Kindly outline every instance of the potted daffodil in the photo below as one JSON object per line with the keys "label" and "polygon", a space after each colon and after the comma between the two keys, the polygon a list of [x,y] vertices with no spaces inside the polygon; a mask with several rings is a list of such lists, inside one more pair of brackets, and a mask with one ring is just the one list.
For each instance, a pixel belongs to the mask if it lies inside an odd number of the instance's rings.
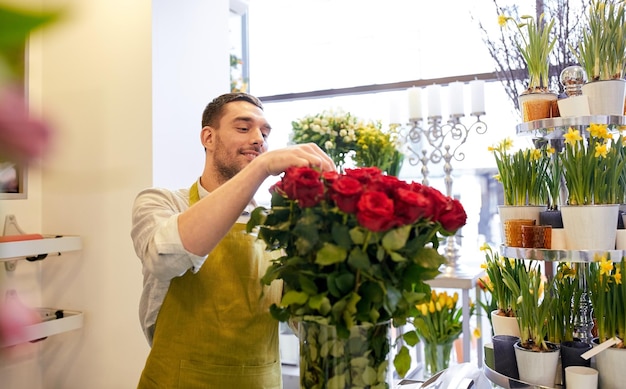
{"label": "potted daffodil", "polygon": [[556,42],[556,37],[552,32],[555,20],[546,21],[542,13],[536,21],[533,16],[523,15],[517,20],[509,16],[501,15],[499,20],[501,27],[513,23],[519,33],[516,37],[516,45],[526,64],[529,78],[528,87],[519,97],[520,107],[524,122],[551,117],[552,104],[557,100],[557,94],[549,90],[549,56]]}

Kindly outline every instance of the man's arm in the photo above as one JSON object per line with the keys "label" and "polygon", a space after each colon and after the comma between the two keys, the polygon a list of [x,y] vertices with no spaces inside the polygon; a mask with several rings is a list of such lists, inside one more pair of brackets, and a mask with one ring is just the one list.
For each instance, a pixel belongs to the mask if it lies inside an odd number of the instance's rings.
{"label": "man's arm", "polygon": [[302,144],[263,153],[254,160],[231,179],[213,191],[178,217],[178,228],[181,240],[185,249],[194,254],[200,256],[206,255],[214,248],[230,229],[266,178],[273,175],[279,175],[291,166],[311,166],[326,171],[335,170],[334,162],[315,144]]}

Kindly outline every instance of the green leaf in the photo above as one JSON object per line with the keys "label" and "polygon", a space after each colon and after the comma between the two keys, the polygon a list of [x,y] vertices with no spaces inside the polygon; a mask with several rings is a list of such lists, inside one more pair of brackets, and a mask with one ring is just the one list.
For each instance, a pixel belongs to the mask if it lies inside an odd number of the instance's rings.
{"label": "green leaf", "polygon": [[404,377],[409,370],[411,362],[411,357],[408,349],[406,346],[402,346],[400,350],[394,358],[394,366],[397,372],[400,377]]}
{"label": "green leaf", "polygon": [[355,282],[355,274],[348,272],[343,272],[334,278],[334,282],[341,294],[345,294],[354,288]]}
{"label": "green leaf", "polygon": [[300,292],[293,290],[285,293],[282,298],[281,302],[281,306],[288,306],[292,304],[296,304],[303,305],[308,301],[309,295],[304,292]]}
{"label": "green leaf", "polygon": [[52,22],[58,19],[62,14],[58,11],[53,11],[39,12],[22,9],[13,8],[3,5],[0,8],[0,52],[7,48],[14,48],[18,46],[23,45],[29,33],[35,29]]}
{"label": "green leaf", "polygon": [[424,248],[417,251],[413,259],[415,263],[425,268],[437,269],[445,262],[445,258],[434,249],[430,248]]}
{"label": "green leaf", "polygon": [[370,261],[368,255],[364,252],[358,247],[355,247],[350,251],[348,259],[348,263],[352,268],[364,270],[370,268]]}
{"label": "green leaf", "polygon": [[333,223],[332,230],[332,236],[335,243],[344,248],[349,249],[352,247],[352,239],[350,235],[349,229],[347,225]]}
{"label": "green leaf", "polygon": [[324,243],[324,244],[316,254],[315,263],[322,266],[326,266],[338,263],[345,261],[347,254],[347,250],[339,246],[328,243]]}
{"label": "green leaf", "polygon": [[325,316],[329,313],[331,309],[330,300],[327,298],[325,292],[324,294],[320,294],[310,297],[308,304],[311,309],[319,311],[320,314]]}
{"label": "green leaf", "polygon": [[404,262],[408,261],[408,259],[402,255],[396,252],[391,252],[389,253],[392,260],[392,261],[397,262]]}
{"label": "green leaf", "polygon": [[349,233],[353,243],[357,245],[362,245],[365,241],[365,239],[367,235],[366,231],[363,228],[359,227],[355,227],[351,229],[350,229]]}
{"label": "green leaf", "polygon": [[409,332],[405,332],[402,336],[403,340],[410,346],[414,346],[419,342],[419,338],[416,331],[407,331]]}
{"label": "green leaf", "polygon": [[395,251],[399,250],[404,247],[408,239],[410,231],[411,231],[413,225],[407,225],[402,227],[394,229],[388,232],[384,235],[382,240],[382,244],[385,249],[389,251]]}
{"label": "green leaf", "polygon": [[267,210],[263,207],[257,207],[251,212],[250,217],[246,225],[246,232],[248,233],[252,232],[255,227],[264,223],[266,218],[265,211]]}

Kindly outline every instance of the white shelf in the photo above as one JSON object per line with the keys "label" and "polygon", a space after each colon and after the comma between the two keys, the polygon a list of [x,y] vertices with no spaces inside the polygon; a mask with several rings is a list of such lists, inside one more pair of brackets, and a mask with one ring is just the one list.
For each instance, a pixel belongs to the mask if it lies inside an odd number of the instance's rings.
{"label": "white shelf", "polygon": [[43,254],[82,250],[82,241],[80,237],[76,236],[52,236],[39,239],[11,242],[0,243],[0,261],[6,261],[24,258],[34,257]]}
{"label": "white shelf", "polygon": [[49,320],[36,324],[24,327],[23,327],[21,336],[12,337],[4,340],[0,345],[0,347],[6,347],[13,346],[18,344],[40,340],[50,336],[78,329],[83,327],[83,313],[76,311],[49,309],[44,309],[51,312],[58,311],[62,311],[64,316],[62,318]]}

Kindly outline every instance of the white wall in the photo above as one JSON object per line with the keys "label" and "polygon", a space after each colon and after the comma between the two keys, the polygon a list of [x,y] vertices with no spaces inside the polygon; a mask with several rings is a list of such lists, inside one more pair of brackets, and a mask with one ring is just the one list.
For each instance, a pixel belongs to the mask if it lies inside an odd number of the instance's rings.
{"label": "white wall", "polygon": [[201,112],[208,100],[228,88],[228,0],[189,0],[182,2],[138,0],[19,0],[16,4],[49,7],[64,6],[69,13],[63,21],[33,40],[30,50],[30,89],[34,107],[50,117],[56,128],[53,152],[40,167],[32,166],[29,176],[29,191],[27,200],[5,200],[0,203],[0,221],[8,214],[15,214],[22,228],[28,232],[79,235],[83,238],[83,251],[49,258],[39,264],[20,261],[16,273],[2,276],[3,286],[14,284],[26,304],[84,311],[85,321],[82,329],[50,337],[45,341],[4,350],[0,364],[0,387],[5,388],[130,388],[135,386],[149,350],[139,326],[137,311],[142,281],[140,264],[134,253],[129,235],[131,204],[138,191],[155,183],[166,186],[188,185],[201,172],[202,158],[199,137]]}

